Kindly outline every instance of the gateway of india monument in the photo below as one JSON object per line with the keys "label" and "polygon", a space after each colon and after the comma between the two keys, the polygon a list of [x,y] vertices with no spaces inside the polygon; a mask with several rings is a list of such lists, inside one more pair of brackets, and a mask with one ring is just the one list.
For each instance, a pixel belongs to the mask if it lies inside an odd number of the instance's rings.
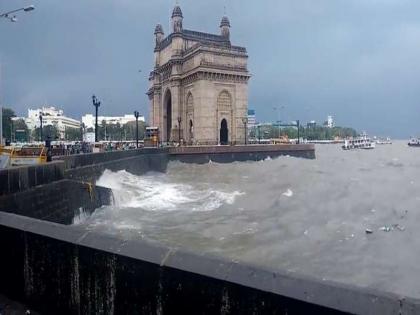
{"label": "gateway of india monument", "polygon": [[246,48],[232,45],[230,39],[230,23],[226,15],[221,19],[219,35],[183,29],[183,15],[180,7],[176,4],[172,14],[172,26],[171,33],[165,37],[162,25],[158,24],[155,29],[155,46],[154,50],[155,62],[154,69],[149,76],[150,86],[148,93],[150,101],[150,125],[159,128],[161,141],[165,142],[182,140],[186,144],[210,145],[225,144],[243,144],[245,140],[248,99],[248,82],[250,75],[247,69],[247,61],[248,57]]}

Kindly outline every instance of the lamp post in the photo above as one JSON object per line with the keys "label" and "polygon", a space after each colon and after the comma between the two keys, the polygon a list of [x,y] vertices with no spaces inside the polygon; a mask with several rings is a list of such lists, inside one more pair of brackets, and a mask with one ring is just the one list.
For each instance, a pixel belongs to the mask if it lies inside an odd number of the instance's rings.
{"label": "lamp post", "polygon": [[139,113],[138,111],[134,111],[134,115],[136,119],[136,148],[138,148],[139,147],[138,142],[139,135],[138,134],[138,123]]}
{"label": "lamp post", "polygon": [[39,141],[42,142],[43,134],[43,120],[42,113],[39,114],[40,126],[40,137]]}
{"label": "lamp post", "polygon": [[177,119],[178,123],[178,130],[179,138],[178,136],[179,144],[181,144],[180,140],[181,130],[181,122],[182,120],[180,116],[179,115]]}
{"label": "lamp post", "polygon": [[247,144],[247,123],[248,119],[245,117],[241,119],[243,120],[242,121],[244,125],[244,137],[245,135],[244,140],[246,146]]}
{"label": "lamp post", "polygon": [[300,144],[300,121],[298,120],[296,121],[297,125],[297,131],[298,137],[297,144]]}
{"label": "lamp post", "polygon": [[[17,18],[16,15],[13,14],[14,13],[21,11],[28,12],[33,10],[36,8],[32,5],[29,6],[17,9],[3,13],[0,13],[0,18],[4,18],[8,19],[12,22],[17,22]],[[12,13],[13,15],[11,15]]]}
{"label": "lamp post", "polygon": [[98,109],[101,103],[94,94],[92,97],[93,106],[95,107],[95,142],[98,142]]}

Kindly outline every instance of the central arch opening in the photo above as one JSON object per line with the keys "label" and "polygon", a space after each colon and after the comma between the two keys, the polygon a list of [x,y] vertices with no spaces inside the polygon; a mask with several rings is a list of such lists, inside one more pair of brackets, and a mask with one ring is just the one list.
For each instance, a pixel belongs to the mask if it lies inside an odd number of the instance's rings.
{"label": "central arch opening", "polygon": [[165,97],[165,101],[166,117],[165,128],[166,126],[166,141],[169,142],[171,138],[172,120],[172,107],[171,94],[170,90],[167,90]]}
{"label": "central arch opening", "polygon": [[222,119],[220,129],[220,144],[223,145],[227,145],[228,143],[228,128],[226,119]]}

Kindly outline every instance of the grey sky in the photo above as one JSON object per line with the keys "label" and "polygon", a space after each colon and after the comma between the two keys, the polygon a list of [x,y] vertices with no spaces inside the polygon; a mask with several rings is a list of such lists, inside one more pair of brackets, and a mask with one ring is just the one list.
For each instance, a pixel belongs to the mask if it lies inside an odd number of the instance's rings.
{"label": "grey sky", "polygon": [[[273,0],[250,1],[246,0],[179,0],[184,16],[184,28],[216,33],[225,7],[232,26],[231,39],[234,44],[246,46],[249,54],[249,68],[253,76],[249,86],[249,108],[256,108],[258,121],[275,120],[277,115],[272,107],[283,105],[282,119],[323,120],[331,113],[339,125],[351,126],[377,135],[403,137],[420,133],[420,2],[407,0]],[[46,102],[64,109],[67,114],[80,118],[82,113],[93,112],[90,98],[93,92],[102,100],[101,113],[106,114],[123,114],[137,109],[147,115],[148,101],[145,93],[148,87],[147,76],[153,65],[153,31],[156,24],[161,22],[167,35],[169,27],[169,17],[175,2],[171,0],[74,0],[68,1],[46,0],[0,0],[0,12],[33,3],[37,8],[33,12],[20,14],[18,24],[0,20],[0,59],[2,70],[0,102],[16,109],[18,114],[26,114],[26,107],[36,107]]]}

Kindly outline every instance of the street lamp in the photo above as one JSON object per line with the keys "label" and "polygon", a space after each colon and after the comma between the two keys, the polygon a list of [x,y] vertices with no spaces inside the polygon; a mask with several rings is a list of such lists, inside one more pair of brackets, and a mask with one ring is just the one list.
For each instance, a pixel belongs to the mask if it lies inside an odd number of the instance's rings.
{"label": "street lamp", "polygon": [[43,127],[43,120],[42,120],[43,118],[41,113],[39,113],[40,127],[40,142],[42,142],[43,134],[43,129],[42,131]]}
{"label": "street lamp", "polygon": [[139,147],[138,142],[139,137],[138,132],[138,123],[139,113],[138,111],[134,111],[134,115],[136,119],[136,145],[137,149]]}
{"label": "street lamp", "polygon": [[296,121],[297,127],[297,131],[298,137],[297,144],[300,144],[300,121],[298,120]]}
{"label": "street lamp", "polygon": [[[17,18],[16,15],[13,14],[14,13],[21,11],[27,12],[31,11],[35,9],[34,5],[29,5],[29,6],[17,9],[7,12],[4,13],[0,13],[0,18],[4,18],[8,19],[12,22],[17,22]],[[12,13],[13,15],[11,15]]]}
{"label": "street lamp", "polygon": [[95,142],[98,142],[98,109],[101,103],[94,94],[92,97],[93,106],[95,106]]}
{"label": "street lamp", "polygon": [[245,116],[244,118],[243,116],[242,121],[244,125],[244,132],[245,138],[244,136],[245,144],[246,146],[247,144],[247,122],[248,120]]}
{"label": "street lamp", "polygon": [[180,116],[179,115],[177,119],[178,123],[178,131],[179,135],[178,140],[179,140],[179,144],[181,144],[180,138],[181,132],[181,122],[182,120]]}

